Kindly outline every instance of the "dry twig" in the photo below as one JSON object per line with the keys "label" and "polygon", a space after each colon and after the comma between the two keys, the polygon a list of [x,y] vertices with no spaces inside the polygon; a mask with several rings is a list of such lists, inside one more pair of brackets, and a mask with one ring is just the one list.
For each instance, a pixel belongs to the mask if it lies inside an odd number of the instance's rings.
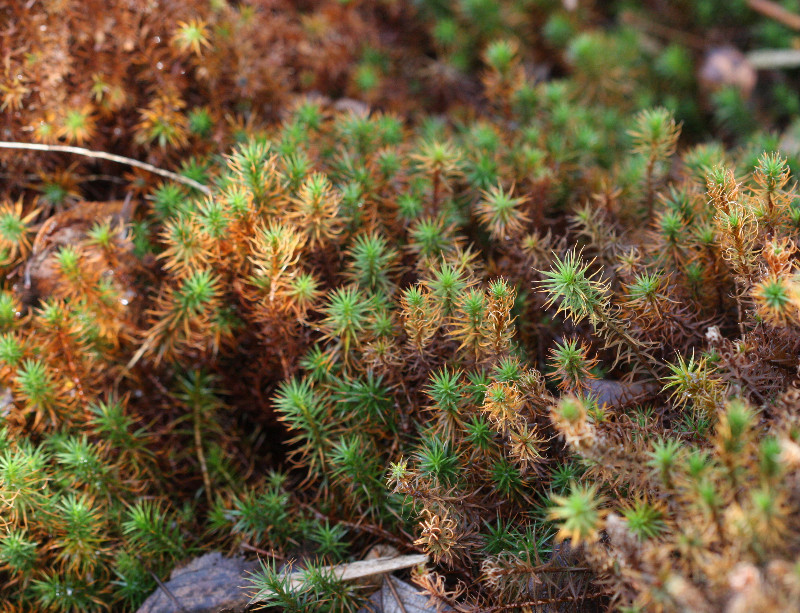
{"label": "dry twig", "polygon": [[800,30],[800,15],[799,15],[784,8],[774,1],[768,0],[748,0],[748,5],[754,10],[765,16],[773,19],[788,27],[796,30]]}
{"label": "dry twig", "polygon": [[91,150],[79,147],[60,145],[51,145],[5,141],[0,141],[0,148],[52,152],[69,153],[86,157],[106,160],[139,168],[189,186],[198,190],[207,196],[211,194],[211,189],[189,178],[135,159],[99,151]]}

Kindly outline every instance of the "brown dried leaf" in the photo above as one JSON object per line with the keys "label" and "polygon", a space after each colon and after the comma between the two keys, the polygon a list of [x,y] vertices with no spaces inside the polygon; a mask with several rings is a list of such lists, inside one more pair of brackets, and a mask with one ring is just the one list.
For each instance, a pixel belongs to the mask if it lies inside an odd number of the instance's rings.
{"label": "brown dried leaf", "polygon": [[156,590],[138,609],[137,613],[218,613],[222,611],[243,612],[249,603],[248,585],[247,581],[249,574],[258,568],[258,561],[246,561],[241,558],[225,558],[220,552],[213,552],[194,559],[187,565],[174,570],[170,580]]}
{"label": "brown dried leaf", "polygon": [[[429,605],[427,597],[422,595],[417,588],[393,576],[386,576],[379,591],[375,592],[369,599],[369,608],[363,606],[357,613],[436,613],[436,605]],[[451,610],[448,606],[445,610]]]}

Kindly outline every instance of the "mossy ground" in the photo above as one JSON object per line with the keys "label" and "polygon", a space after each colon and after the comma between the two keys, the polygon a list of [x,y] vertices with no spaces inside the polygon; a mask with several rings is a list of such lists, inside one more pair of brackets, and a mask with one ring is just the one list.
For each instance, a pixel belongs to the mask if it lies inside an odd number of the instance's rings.
{"label": "mossy ground", "polygon": [[[376,543],[430,556],[410,577],[433,600],[463,610],[775,611],[800,609],[800,446],[800,282],[796,241],[800,224],[797,74],[791,69],[752,69],[744,51],[797,46],[794,31],[745,2],[560,2],[544,0],[429,2],[162,2],[155,4],[61,0],[0,8],[5,63],[0,83],[0,116],[4,140],[78,146],[134,158],[176,173],[171,179],[90,157],[3,149],[0,215],[0,382],[4,389],[0,433],[0,580],[8,611],[134,610],[180,562],[211,550],[265,557],[252,588],[265,603],[289,611],[355,611],[369,593],[322,570],[326,565],[361,559]],[[290,589],[278,566],[286,559],[308,568],[303,589]]]}

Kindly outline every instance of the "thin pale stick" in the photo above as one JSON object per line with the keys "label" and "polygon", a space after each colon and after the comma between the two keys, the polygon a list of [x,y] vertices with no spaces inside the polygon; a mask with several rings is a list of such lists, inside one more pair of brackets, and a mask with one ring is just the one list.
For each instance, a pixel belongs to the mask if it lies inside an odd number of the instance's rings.
{"label": "thin pale stick", "polygon": [[135,159],[99,151],[96,151],[78,147],[62,145],[52,145],[4,141],[0,141],[0,148],[52,152],[69,153],[86,157],[106,160],[139,168],[184,184],[194,188],[209,196],[212,191],[207,187],[189,178]]}
{"label": "thin pale stick", "polygon": [[748,0],[748,5],[754,10],[765,16],[773,19],[788,27],[796,30],[800,30],[800,15],[786,9],[776,2],[769,0]]}
{"label": "thin pale stick", "polygon": [[[429,559],[423,554],[412,554],[401,556],[392,556],[331,566],[322,567],[320,570],[331,573],[336,580],[343,581],[350,581],[380,574],[389,573],[426,563]],[[289,575],[288,585],[295,588],[304,586],[304,576],[303,571],[298,571]]]}

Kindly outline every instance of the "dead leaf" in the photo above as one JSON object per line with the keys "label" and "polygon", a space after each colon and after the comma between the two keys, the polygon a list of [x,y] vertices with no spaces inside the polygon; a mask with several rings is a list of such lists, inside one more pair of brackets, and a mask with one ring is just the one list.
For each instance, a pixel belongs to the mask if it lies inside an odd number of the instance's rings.
{"label": "dead leaf", "polygon": [[[22,267],[21,281],[16,288],[24,305],[30,305],[40,298],[49,297],[60,283],[59,268],[57,261],[58,250],[66,246],[81,246],[93,224],[99,221],[109,220],[115,223],[129,221],[131,207],[127,201],[110,201],[108,202],[82,202],[69,209],[57,213],[48,218],[41,226],[33,242],[32,249],[27,261]],[[115,254],[116,260],[112,262],[108,260],[108,255],[97,247],[87,247],[86,256],[99,269],[112,271],[118,279],[124,277],[135,265],[129,252],[133,245],[129,245],[128,251]]]}
{"label": "dead leaf", "polygon": [[173,570],[170,580],[156,590],[138,609],[137,613],[213,613],[228,612],[239,613],[244,611],[250,600],[247,586],[249,574],[258,568],[258,561],[247,561],[242,558],[227,558],[217,551],[196,558],[185,566]]}
{"label": "dead leaf", "polygon": [[742,52],[732,46],[725,46],[712,49],[707,54],[699,73],[699,81],[703,91],[709,94],[725,87],[731,86],[737,88],[744,99],[748,99],[753,91],[757,81],[757,74],[754,68]]}
{"label": "dead leaf", "polygon": [[632,404],[639,400],[645,395],[657,392],[660,388],[659,384],[652,382],[635,382],[629,383],[617,380],[593,379],[588,382],[589,391],[597,401],[600,406],[620,407]]}
{"label": "dead leaf", "polygon": [[[428,598],[420,594],[419,590],[413,586],[391,575],[385,577],[380,590],[374,593],[369,599],[369,607],[363,607],[356,613],[436,613],[435,605],[428,606]],[[451,610],[448,606],[441,610],[447,611]]]}

